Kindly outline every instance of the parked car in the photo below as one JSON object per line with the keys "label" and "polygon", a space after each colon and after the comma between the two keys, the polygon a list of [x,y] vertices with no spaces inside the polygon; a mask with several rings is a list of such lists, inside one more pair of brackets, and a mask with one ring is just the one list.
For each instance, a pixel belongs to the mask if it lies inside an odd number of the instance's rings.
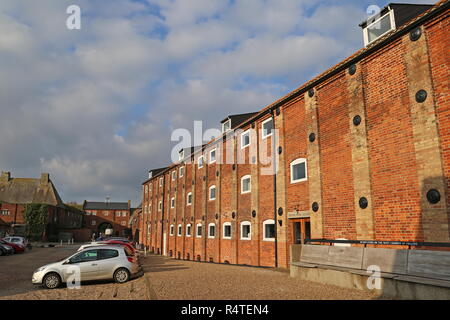
{"label": "parked car", "polygon": [[78,266],[80,270],[81,281],[111,279],[118,283],[122,283],[126,282],[137,275],[140,269],[136,258],[132,252],[126,247],[122,246],[110,246],[106,245],[104,246],[90,247],[74,254],[61,261],[43,266],[35,270],[32,277],[32,284],[41,285],[45,288],[52,289],[59,287],[62,283],[66,283],[68,279],[73,273],[73,266]]}
{"label": "parked car", "polygon": [[26,248],[32,249],[31,245],[25,237],[19,236],[7,236],[9,237],[5,237],[4,240],[10,243],[19,244],[23,245]]}
{"label": "parked car", "polygon": [[122,245],[128,247],[133,253],[135,252],[135,248],[129,243],[118,240],[107,240],[98,242],[100,244],[105,244],[118,245]]}
{"label": "parked car", "polygon": [[8,241],[5,241],[5,239],[0,239],[0,244],[7,245],[13,248],[15,254],[16,253],[23,253],[25,250],[25,246],[19,243],[12,243]]}
{"label": "parked car", "polygon": [[135,249],[128,243],[126,243],[119,241],[107,240],[109,241],[99,241],[93,242],[80,246],[78,250],[76,251],[80,251],[85,249],[89,247],[103,245],[115,245],[126,246],[133,254],[135,253]]}
{"label": "parked car", "polygon": [[0,242],[0,245],[1,255],[9,255],[14,254],[14,249],[10,246],[5,244],[1,244]]}

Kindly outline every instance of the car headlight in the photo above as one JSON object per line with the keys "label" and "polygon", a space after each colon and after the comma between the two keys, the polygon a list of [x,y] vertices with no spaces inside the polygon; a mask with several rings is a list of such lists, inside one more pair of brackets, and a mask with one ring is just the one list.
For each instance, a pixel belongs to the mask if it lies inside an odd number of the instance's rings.
{"label": "car headlight", "polygon": [[34,273],[40,272],[44,270],[45,270],[46,267],[44,266],[42,267],[41,267],[35,270]]}

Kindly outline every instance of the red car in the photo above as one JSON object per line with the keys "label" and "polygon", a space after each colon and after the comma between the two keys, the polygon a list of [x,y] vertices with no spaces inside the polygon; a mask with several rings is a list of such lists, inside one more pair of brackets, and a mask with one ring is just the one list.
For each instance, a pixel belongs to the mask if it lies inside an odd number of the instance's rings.
{"label": "red car", "polygon": [[125,246],[130,249],[133,254],[135,253],[135,249],[128,243],[116,240],[106,240],[104,241],[100,241],[97,243],[108,244],[116,244],[120,245]]}
{"label": "red car", "polygon": [[13,248],[15,253],[21,253],[25,252],[25,246],[24,246],[21,244],[8,242],[3,239],[0,239],[0,243],[3,244],[7,245]]}

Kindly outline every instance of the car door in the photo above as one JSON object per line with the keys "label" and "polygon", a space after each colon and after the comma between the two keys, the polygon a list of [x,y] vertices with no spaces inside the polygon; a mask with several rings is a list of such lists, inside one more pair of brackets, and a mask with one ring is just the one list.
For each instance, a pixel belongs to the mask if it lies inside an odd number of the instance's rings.
{"label": "car door", "polygon": [[104,249],[97,249],[98,253],[98,261],[97,259],[98,267],[98,279],[108,279],[112,278],[114,272],[120,260],[119,248],[117,249],[106,248]]}
{"label": "car door", "polygon": [[70,259],[70,266],[76,266],[80,268],[80,273],[81,281],[93,280],[98,278],[98,268],[97,253],[97,249],[92,249],[90,250],[83,251],[78,254],[74,256]]}

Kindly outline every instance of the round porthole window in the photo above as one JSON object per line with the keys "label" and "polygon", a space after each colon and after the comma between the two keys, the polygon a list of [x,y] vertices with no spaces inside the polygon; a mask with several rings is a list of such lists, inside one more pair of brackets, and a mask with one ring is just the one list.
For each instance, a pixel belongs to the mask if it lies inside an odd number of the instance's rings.
{"label": "round porthole window", "polygon": [[415,41],[419,40],[422,34],[422,31],[420,27],[416,28],[410,32],[410,39],[411,41]]}
{"label": "round porthole window", "polygon": [[441,200],[441,196],[439,191],[435,189],[432,189],[427,192],[427,200],[432,204],[436,204]]}
{"label": "round porthole window", "polygon": [[312,143],[315,141],[316,137],[315,133],[311,133],[309,136],[309,141]]}
{"label": "round porthole window", "polygon": [[236,213],[234,212],[232,212],[232,218],[235,219],[236,215]]}
{"label": "round porthole window", "polygon": [[354,64],[353,64],[349,67],[349,71],[348,69],[350,75],[354,75],[355,74],[357,70],[357,66]]}
{"label": "round porthole window", "polygon": [[283,208],[279,207],[278,210],[278,215],[281,216],[283,215]]}
{"label": "round porthole window", "polygon": [[312,208],[313,212],[317,212],[319,209],[319,204],[316,202],[315,201],[312,205]]}
{"label": "round porthole window", "polygon": [[418,103],[422,103],[426,101],[427,97],[427,92],[424,90],[419,90],[416,94],[416,100]]}
{"label": "round porthole window", "polygon": [[359,126],[360,125],[362,120],[360,116],[358,115],[356,115],[353,119],[353,123],[355,126]]}
{"label": "round porthole window", "polygon": [[252,217],[255,218],[256,216],[256,212],[254,209],[252,212]]}
{"label": "round porthole window", "polygon": [[314,89],[310,89],[308,92],[309,97],[312,98],[313,97],[315,93]]}
{"label": "round porthole window", "polygon": [[363,197],[362,196],[359,200],[359,205],[361,209],[366,209],[368,206],[368,202],[367,198]]}

